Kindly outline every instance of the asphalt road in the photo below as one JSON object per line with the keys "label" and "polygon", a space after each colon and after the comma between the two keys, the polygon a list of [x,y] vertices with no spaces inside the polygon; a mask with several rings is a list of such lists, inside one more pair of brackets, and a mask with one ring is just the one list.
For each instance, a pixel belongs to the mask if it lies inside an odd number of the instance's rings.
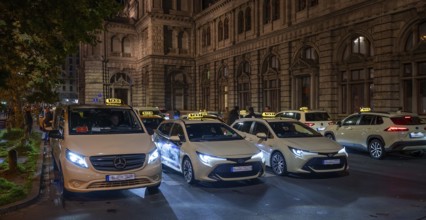
{"label": "asphalt road", "polygon": [[46,186],[40,200],[34,205],[0,216],[3,220],[46,219],[111,219],[118,220],[141,219],[252,219],[382,219],[401,219],[426,220],[426,156],[419,158],[400,155],[391,155],[382,160],[373,160],[363,153],[351,152],[349,159],[350,171],[348,175],[342,176],[293,176],[279,177],[272,175],[270,171],[259,181],[234,182],[230,183],[201,184],[194,186],[187,185],[180,174],[168,169],[164,170],[164,178],[158,194],[147,194],[144,189],[140,189],[82,194],[75,194],[62,203],[57,195],[52,173],[46,172],[45,181]]}

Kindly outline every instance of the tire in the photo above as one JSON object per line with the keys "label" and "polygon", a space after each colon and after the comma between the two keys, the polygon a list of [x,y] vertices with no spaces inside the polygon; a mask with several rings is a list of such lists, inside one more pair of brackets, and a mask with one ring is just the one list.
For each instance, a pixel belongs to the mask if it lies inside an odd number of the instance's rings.
{"label": "tire", "polygon": [[335,141],[335,138],[333,134],[329,133],[327,133],[326,135],[325,133],[325,137],[331,140]]}
{"label": "tire", "polygon": [[270,162],[272,171],[275,175],[282,176],[287,175],[287,168],[285,159],[281,152],[275,151],[271,156]]}
{"label": "tire", "polygon": [[185,157],[183,161],[182,170],[182,172],[187,183],[193,185],[191,184],[195,184],[196,182],[194,175],[194,172],[192,164],[189,158],[187,157]]}
{"label": "tire", "polygon": [[146,191],[150,194],[154,194],[159,192],[159,188],[161,184],[161,182],[159,182],[159,183],[153,186],[150,186],[146,188]]}
{"label": "tire", "polygon": [[384,157],[385,153],[384,146],[383,142],[377,139],[373,139],[369,142],[368,147],[368,151],[370,155],[373,159],[381,159]]}

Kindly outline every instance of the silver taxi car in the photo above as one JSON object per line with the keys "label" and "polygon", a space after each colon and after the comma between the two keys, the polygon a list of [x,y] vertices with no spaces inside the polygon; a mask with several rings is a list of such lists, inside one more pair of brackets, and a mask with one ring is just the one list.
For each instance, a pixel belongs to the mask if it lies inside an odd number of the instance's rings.
{"label": "silver taxi car", "polygon": [[234,129],[239,130],[241,134],[245,136],[247,140],[257,144],[257,145],[263,152],[267,166],[271,167],[274,174],[282,176],[291,173],[299,173],[303,174],[316,173],[340,173],[345,174],[348,168],[347,155],[345,149],[335,142],[324,137],[319,133],[308,126],[298,121],[292,119],[270,118],[243,118],[235,121],[232,125]]}
{"label": "silver taxi car", "polygon": [[[150,191],[156,191],[162,182],[162,168],[159,153],[135,111],[130,106],[115,104],[113,105],[74,105],[57,107],[54,114],[53,130],[49,132],[55,169],[60,183],[60,193],[64,195],[68,192],[85,192],[136,188],[145,187]],[[110,101],[116,103],[120,101]]]}
{"label": "silver taxi car", "polygon": [[153,135],[153,139],[160,153],[163,165],[182,173],[187,183],[193,184],[199,181],[211,182],[222,181],[231,181],[255,179],[263,175],[264,169],[263,154],[255,145],[245,140],[234,130],[224,123],[218,120],[194,117],[194,114],[189,114],[187,119],[180,119],[163,121]]}
{"label": "silver taxi car", "polygon": [[397,112],[372,112],[370,108],[364,108],[358,113],[352,114],[340,121],[335,125],[330,126],[326,128],[324,135],[329,138],[336,141],[344,146],[368,152],[373,159],[381,159],[385,156],[386,152],[399,151],[412,153],[415,155],[422,156],[426,150],[426,124],[416,115],[411,113]]}

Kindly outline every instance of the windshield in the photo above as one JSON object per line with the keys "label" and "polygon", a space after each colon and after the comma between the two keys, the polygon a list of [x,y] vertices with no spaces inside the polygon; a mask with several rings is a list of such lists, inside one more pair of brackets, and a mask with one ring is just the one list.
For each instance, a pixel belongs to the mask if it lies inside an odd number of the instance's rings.
{"label": "windshield", "polygon": [[290,122],[281,121],[277,122],[269,122],[269,126],[270,125],[272,129],[279,138],[290,138],[309,137],[321,137],[322,135],[309,127],[301,123],[297,122]]}
{"label": "windshield", "polygon": [[330,121],[331,119],[327,112],[312,112],[310,113],[305,113],[305,117],[306,121]]}
{"label": "windshield", "polygon": [[187,132],[189,140],[194,142],[201,141],[217,141],[238,140],[242,140],[243,138],[227,125],[220,123],[203,123],[201,124],[187,124],[186,127]]}
{"label": "windshield", "polygon": [[141,118],[142,121],[146,128],[147,127],[154,129],[157,129],[158,125],[165,119],[161,118]]}
{"label": "windshield", "polygon": [[80,109],[72,109],[69,113],[69,127],[70,135],[78,135],[116,133],[122,134],[131,133],[145,133],[134,111],[130,109],[110,108],[82,108]]}

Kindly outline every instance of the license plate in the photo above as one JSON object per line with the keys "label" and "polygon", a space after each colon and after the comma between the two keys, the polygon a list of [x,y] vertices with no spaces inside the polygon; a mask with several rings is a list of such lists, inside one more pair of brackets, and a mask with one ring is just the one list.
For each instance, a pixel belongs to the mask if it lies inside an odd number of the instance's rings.
{"label": "license plate", "polygon": [[340,159],[330,159],[328,160],[324,160],[323,163],[325,165],[329,165],[340,164]]}
{"label": "license plate", "polygon": [[410,134],[410,138],[423,138],[424,136],[425,135],[421,132],[411,132]]}
{"label": "license plate", "polygon": [[241,172],[248,171],[252,171],[252,166],[250,165],[248,166],[236,166],[231,168],[231,172]]}
{"label": "license plate", "polygon": [[106,181],[115,181],[130,180],[135,179],[135,174],[123,174],[119,175],[107,175],[106,177]]}

